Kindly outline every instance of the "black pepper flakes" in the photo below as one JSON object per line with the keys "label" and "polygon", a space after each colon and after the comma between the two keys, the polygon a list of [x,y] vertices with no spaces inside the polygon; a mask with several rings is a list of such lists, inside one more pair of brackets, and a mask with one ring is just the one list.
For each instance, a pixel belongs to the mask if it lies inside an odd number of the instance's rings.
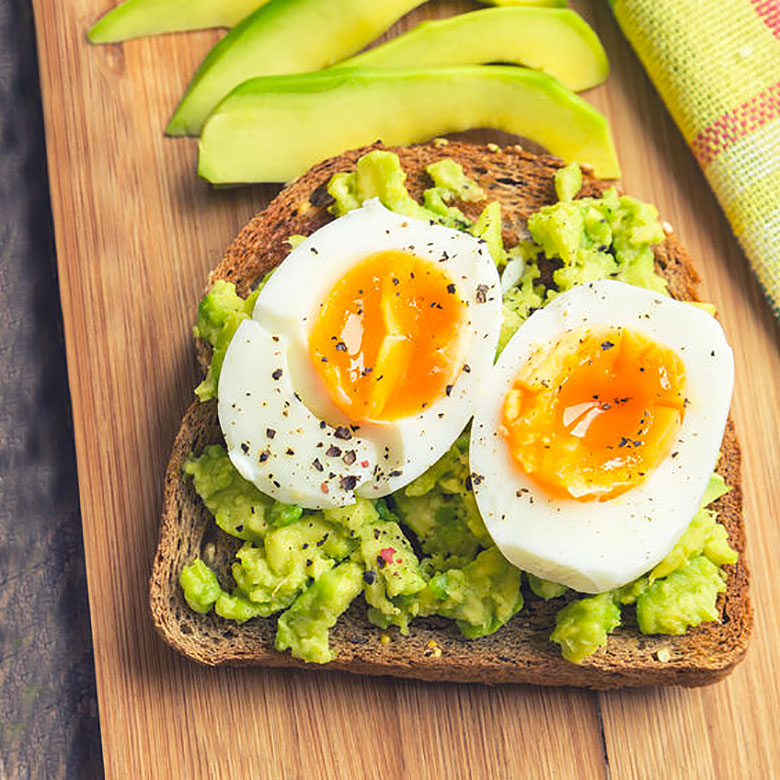
{"label": "black pepper flakes", "polygon": [[260,452],[258,459],[260,463],[262,463],[269,459],[270,454],[267,450],[265,451]]}
{"label": "black pepper flakes", "polygon": [[346,344],[342,341],[338,341],[335,346],[335,350],[342,352],[347,352],[347,348]]}
{"label": "black pepper flakes", "polygon": [[455,294],[456,290],[456,287],[454,283],[450,283],[447,287],[447,292],[450,294]]}
{"label": "black pepper flakes", "polygon": [[247,443],[243,442],[240,444],[242,450],[245,455],[248,454],[249,450],[249,446]]}
{"label": "black pepper flakes", "polygon": [[363,573],[363,579],[366,584],[370,585],[374,583],[376,579],[376,573],[370,570],[368,570]]}
{"label": "black pepper flakes", "polygon": [[341,440],[349,440],[352,438],[352,434],[349,428],[345,426],[338,426],[334,433],[334,438]]}
{"label": "black pepper flakes", "polygon": [[325,454],[330,457],[340,457],[343,451],[338,447],[334,445],[330,445]]}
{"label": "black pepper flakes", "polygon": [[317,459],[316,457],[312,463],[313,467],[319,472],[325,471],[323,465],[318,458]]}
{"label": "black pepper flakes", "polygon": [[357,456],[354,450],[349,451],[345,452],[342,461],[348,466],[352,465],[356,460]]}
{"label": "black pepper flakes", "polygon": [[340,486],[342,490],[349,491],[354,490],[357,484],[357,477],[350,475],[348,476],[342,476],[340,479]]}
{"label": "black pepper flakes", "polygon": [[477,303],[484,304],[487,300],[487,293],[489,289],[488,285],[484,284],[477,285],[476,294],[476,299]]}
{"label": "black pepper flakes", "polygon": [[282,377],[283,372],[281,368],[276,368],[272,373],[272,377],[274,380],[278,380]]}
{"label": "black pepper flakes", "polygon": [[266,430],[266,434],[267,438],[272,439],[274,438],[276,434],[275,430],[271,428],[267,428]]}

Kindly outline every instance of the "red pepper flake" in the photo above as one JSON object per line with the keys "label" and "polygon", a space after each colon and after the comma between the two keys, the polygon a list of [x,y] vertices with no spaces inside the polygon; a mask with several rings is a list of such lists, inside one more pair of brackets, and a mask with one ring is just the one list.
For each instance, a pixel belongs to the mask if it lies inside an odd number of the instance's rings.
{"label": "red pepper flake", "polygon": [[387,564],[391,564],[393,561],[393,556],[396,552],[395,548],[390,547],[380,550],[380,556]]}
{"label": "red pepper flake", "polygon": [[329,492],[329,487],[327,483],[328,482],[323,481],[320,486],[322,493],[327,495]]}
{"label": "red pepper flake", "polygon": [[364,468],[368,468],[369,466],[370,465],[368,460],[364,460],[359,464]]}

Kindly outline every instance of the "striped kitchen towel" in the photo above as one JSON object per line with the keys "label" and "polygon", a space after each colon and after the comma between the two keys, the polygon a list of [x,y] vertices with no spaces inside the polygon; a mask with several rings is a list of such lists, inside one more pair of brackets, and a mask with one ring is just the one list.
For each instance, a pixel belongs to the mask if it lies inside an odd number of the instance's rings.
{"label": "striped kitchen towel", "polygon": [[776,315],[780,318],[780,0],[611,0],[618,23],[637,53],[702,168],[765,291]]}

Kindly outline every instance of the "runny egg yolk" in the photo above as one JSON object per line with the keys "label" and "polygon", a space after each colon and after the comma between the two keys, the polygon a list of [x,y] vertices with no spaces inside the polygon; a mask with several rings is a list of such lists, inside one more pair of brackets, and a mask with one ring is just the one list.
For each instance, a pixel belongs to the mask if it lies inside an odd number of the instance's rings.
{"label": "runny egg yolk", "polygon": [[594,331],[584,329],[568,332],[552,347],[537,351],[521,369],[503,403],[502,430],[515,464],[549,495],[585,501],[610,499],[642,483],[670,452],[685,414],[685,370],[677,353],[636,332],[621,328],[605,328]]}
{"label": "runny egg yolk", "polygon": [[334,403],[353,421],[388,421],[416,414],[451,391],[451,387],[460,371],[465,344],[463,336],[467,310],[451,278],[433,262],[401,250],[385,250],[370,256],[353,267],[330,291],[321,306],[319,316],[309,336],[309,354]]}

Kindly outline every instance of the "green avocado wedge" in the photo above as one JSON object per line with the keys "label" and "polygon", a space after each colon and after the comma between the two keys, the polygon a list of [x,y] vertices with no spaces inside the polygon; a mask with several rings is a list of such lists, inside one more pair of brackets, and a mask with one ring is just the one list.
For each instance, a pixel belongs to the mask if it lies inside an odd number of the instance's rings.
{"label": "green avocado wedge", "polygon": [[154,34],[217,27],[231,27],[269,0],[127,0],[106,13],[89,31],[88,38],[94,44],[112,43]]}
{"label": "green avocado wedge", "polygon": [[[269,0],[126,0],[106,13],[88,33],[89,40],[95,44],[114,43],[140,37],[164,33],[223,27],[232,27]],[[567,7],[567,0],[481,0],[487,4],[499,6]]]}
{"label": "green avocado wedge", "polygon": [[299,73],[320,70],[354,54],[386,30],[399,18],[421,4],[421,0],[285,0],[270,0],[232,29],[207,55],[189,85],[166,130],[167,135],[198,135],[207,116],[220,100],[239,84],[255,76]]}
{"label": "green avocado wedge", "polygon": [[568,9],[536,8],[528,6],[483,9],[439,20],[424,22],[410,31],[341,63],[337,67],[386,68],[415,68],[481,64],[495,62],[522,65],[550,74],[571,90],[578,91],[588,89],[605,81],[609,73],[607,56],[596,34],[578,14]]}
{"label": "green avocado wedge", "polygon": [[256,78],[239,85],[214,111],[204,126],[199,147],[199,175],[215,184],[289,181],[317,162],[347,150],[380,140],[388,145],[407,145],[446,133],[474,128],[493,128],[520,135],[540,144],[564,160],[591,164],[599,177],[618,178],[620,170],[606,119],[598,111],[547,74],[512,66],[466,66],[449,68],[380,70],[340,69],[290,76]]}

